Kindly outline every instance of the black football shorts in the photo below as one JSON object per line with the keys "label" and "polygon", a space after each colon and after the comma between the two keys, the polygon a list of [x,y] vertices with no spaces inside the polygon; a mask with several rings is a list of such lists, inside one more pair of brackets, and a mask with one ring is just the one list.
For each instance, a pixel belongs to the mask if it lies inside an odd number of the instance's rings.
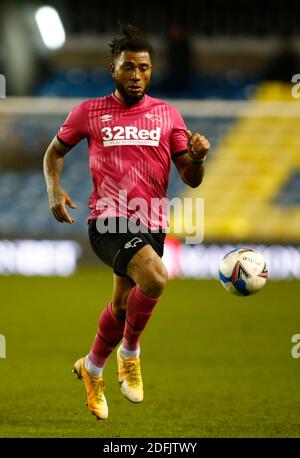
{"label": "black football shorts", "polygon": [[164,231],[156,232],[142,232],[132,233],[129,228],[126,232],[120,232],[120,223],[124,229],[124,225],[125,223],[128,229],[127,221],[129,221],[124,217],[118,217],[112,218],[101,219],[107,223],[111,223],[115,224],[116,229],[115,233],[108,232],[102,233],[97,230],[97,219],[90,220],[88,224],[88,230],[90,243],[93,250],[101,261],[112,268],[114,273],[120,276],[127,276],[127,266],[132,257],[145,245],[150,244],[159,256],[162,257],[164,249],[164,241],[166,235]]}

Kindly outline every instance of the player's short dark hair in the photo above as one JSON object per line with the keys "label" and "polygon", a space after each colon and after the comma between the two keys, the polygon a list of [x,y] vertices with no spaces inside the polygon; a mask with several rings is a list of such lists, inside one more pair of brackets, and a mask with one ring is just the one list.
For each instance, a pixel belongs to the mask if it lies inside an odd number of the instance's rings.
{"label": "player's short dark hair", "polygon": [[152,47],[143,34],[137,27],[129,23],[123,25],[119,20],[119,31],[125,36],[122,38],[115,38],[111,41],[110,45],[111,51],[113,58],[117,57],[122,51],[127,50],[136,52],[140,52],[144,51],[148,52],[151,57],[153,51]]}

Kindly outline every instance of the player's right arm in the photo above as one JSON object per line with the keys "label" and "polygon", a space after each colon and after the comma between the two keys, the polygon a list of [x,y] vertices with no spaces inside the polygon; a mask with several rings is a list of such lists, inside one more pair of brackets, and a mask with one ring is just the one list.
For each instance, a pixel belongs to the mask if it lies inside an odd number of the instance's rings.
{"label": "player's right arm", "polygon": [[43,164],[44,166],[44,174],[46,182],[50,209],[56,220],[62,223],[65,222],[71,224],[75,221],[69,214],[66,208],[66,204],[71,208],[75,209],[76,205],[72,201],[68,194],[65,192],[60,183],[60,179],[63,167],[64,159],[65,154],[71,149],[71,146],[67,146],[61,143],[55,136],[46,151]]}
{"label": "player's right arm", "polygon": [[67,205],[75,210],[76,206],[72,201],[69,195],[64,190],[61,185],[60,180],[64,162],[64,157],[73,146],[80,142],[83,138],[87,136],[86,129],[86,104],[85,102],[73,108],[59,130],[58,134],[54,137],[47,150],[44,156],[44,172],[49,200],[50,209],[56,220],[62,223],[65,222],[71,224],[75,221],[69,214],[66,208]]}

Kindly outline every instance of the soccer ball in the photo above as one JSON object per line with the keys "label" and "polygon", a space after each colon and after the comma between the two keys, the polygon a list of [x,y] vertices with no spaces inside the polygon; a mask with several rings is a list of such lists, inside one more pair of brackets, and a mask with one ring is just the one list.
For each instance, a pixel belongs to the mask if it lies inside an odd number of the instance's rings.
{"label": "soccer ball", "polygon": [[231,251],[225,255],[220,264],[219,275],[220,280],[223,286],[227,291],[236,295],[247,296],[257,293],[265,284],[268,277],[268,271],[266,263],[261,253],[251,248],[243,247]]}

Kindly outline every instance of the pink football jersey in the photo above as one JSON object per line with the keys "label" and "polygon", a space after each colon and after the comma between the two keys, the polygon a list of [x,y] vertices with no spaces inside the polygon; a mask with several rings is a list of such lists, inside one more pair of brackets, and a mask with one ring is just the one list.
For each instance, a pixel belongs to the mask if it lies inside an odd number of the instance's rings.
{"label": "pink football jersey", "polygon": [[63,143],[73,146],[86,137],[88,141],[90,171],[93,181],[94,188],[89,200],[90,215],[88,219],[95,219],[99,217],[124,216],[128,218],[136,217],[150,230],[155,230],[167,227],[166,209],[167,201],[167,189],[170,171],[170,160],[179,153],[187,149],[186,127],[181,115],[174,107],[158,99],[145,95],[143,99],[134,105],[128,105],[117,98],[113,93],[105,97],[93,99],[83,102],[72,110],[59,130],[57,137]]}

